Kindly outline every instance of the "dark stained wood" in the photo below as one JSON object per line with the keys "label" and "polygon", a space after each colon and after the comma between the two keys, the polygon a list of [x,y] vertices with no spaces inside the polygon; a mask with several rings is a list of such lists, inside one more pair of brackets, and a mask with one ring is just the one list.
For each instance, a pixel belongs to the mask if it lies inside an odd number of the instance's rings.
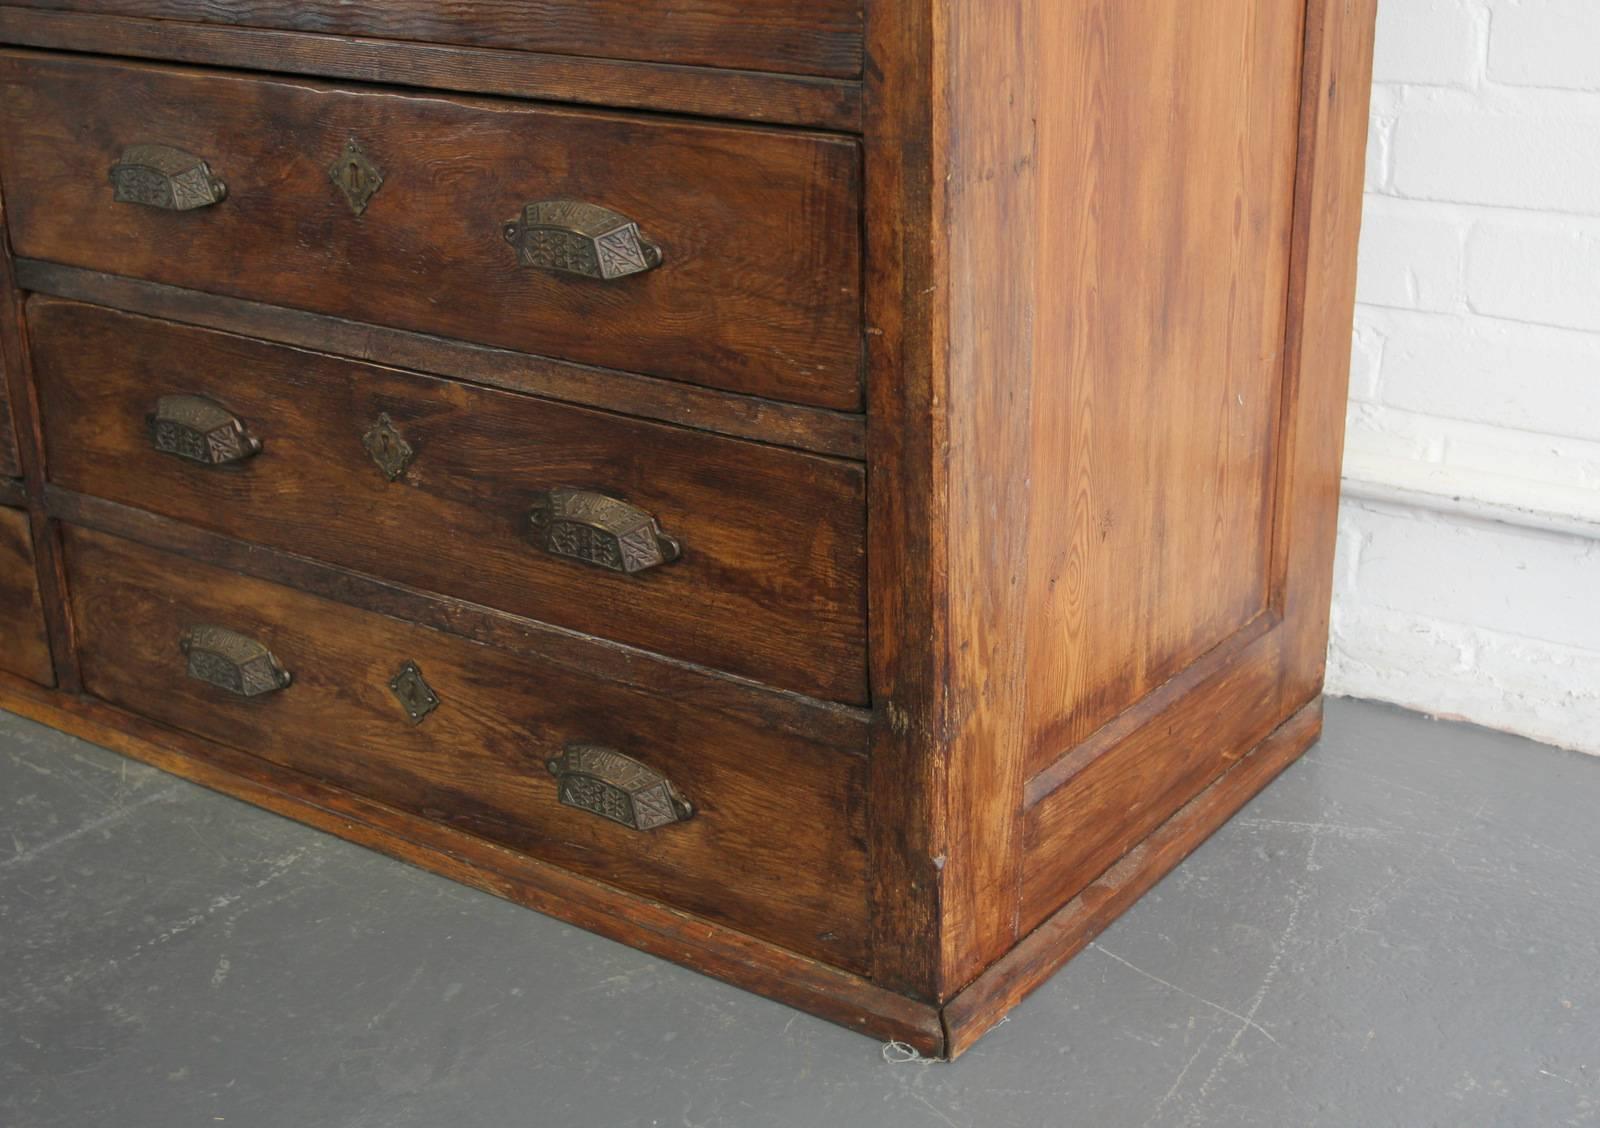
{"label": "dark stained wood", "polygon": [[[347,87],[11,51],[0,54],[0,162],[10,202],[12,246],[18,255],[816,406],[855,410],[861,399],[859,147],[856,142],[817,134],[704,124]],[[578,199],[627,215],[665,249],[659,269],[606,283],[521,267],[501,230],[530,200]],[[224,204],[179,214],[113,202],[107,171],[127,145],[153,139],[205,158],[230,189]],[[329,180],[328,169],[353,136],[384,172],[385,184],[359,219]]]}
{"label": "dark stained wood", "polygon": [[60,521],[95,529],[160,550],[202,560],[224,568],[381,615],[430,628],[650,694],[693,701],[697,710],[725,713],[736,720],[829,744],[844,751],[865,747],[866,711],[779,691],[713,671],[461,601],[443,598],[291,554],[269,550],[131,507],[47,486],[41,511]]}
{"label": "dark stained wood", "polygon": [[[651,696],[363,612],[88,531],[68,527],[64,540],[86,691],[113,704],[428,818],[857,971],[865,964],[864,762],[825,746],[687,708],[678,698]],[[696,806],[693,819],[641,833],[560,804],[545,762],[573,742],[612,747],[666,774]],[[287,690],[243,700],[189,677],[178,642],[192,627],[218,625],[263,642],[295,679]],[[418,665],[442,704],[419,724],[412,724],[387,684],[408,659]]]}
{"label": "dark stained wood", "polygon": [[55,682],[65,691],[76,691],[80,686],[67,606],[58,532],[37,501],[43,497],[45,480],[38,405],[33,390],[22,295],[16,281],[14,260],[11,252],[5,202],[0,197],[0,392],[9,402],[23,482],[19,485],[27,501],[33,552]]}
{"label": "dark stained wood", "polygon": [[0,479],[13,478],[20,478],[22,471],[12,422],[8,396],[6,392],[4,376],[3,357],[0,357]]}
{"label": "dark stained wood", "polygon": [[23,509],[27,507],[28,494],[25,483],[19,479],[0,479],[0,505]]}
{"label": "dark stained wood", "polygon": [[0,6],[0,43],[246,69],[284,72],[622,108],[659,110],[702,116],[860,132],[862,122],[859,81],[712,69],[690,66],[352,37]]}
{"label": "dark stained wood", "polygon": [[865,460],[865,421],[861,416],[743,396],[629,373],[590,367],[309,313],[31,260],[16,263],[19,285],[25,290],[102,305],[199,326],[245,333],[265,340],[360,358],[646,418],[856,460]]}
{"label": "dark stained wood", "polygon": [[0,508],[0,669],[45,685],[54,684],[53,670],[37,576],[28,515],[18,509]]}
{"label": "dark stained wood", "polygon": [[20,7],[227,24],[409,41],[450,43],[575,55],[850,77],[861,68],[861,0],[549,0],[534,4],[512,0],[261,0],[21,0]]}
{"label": "dark stained wood", "polygon": [[946,1055],[953,1059],[966,1051],[1012,1008],[1085,947],[1315,742],[1322,729],[1321,698],[1306,705],[1147,837],[1093,883],[1055,913],[950,1002],[942,1011],[948,1035]]}
{"label": "dark stained wood", "polygon": [[874,982],[921,1000],[941,999],[943,863],[947,861],[945,760],[939,727],[947,637],[938,602],[943,571],[937,559],[946,531],[938,504],[945,417],[934,385],[942,370],[941,303],[944,261],[933,244],[944,203],[935,116],[940,99],[934,5],[921,0],[875,0],[868,8],[866,205],[868,381],[869,517],[869,649],[874,707],[870,804]]}
{"label": "dark stained wood", "polygon": [[[425,377],[79,304],[34,297],[28,311],[53,484],[151,510],[207,529],[754,678],[783,688],[855,704],[865,702],[864,475],[857,465]],[[682,559],[633,576],[549,555],[534,544],[527,514],[542,491],[565,486],[594,490],[643,508],[684,545]],[[234,468],[203,467],[153,450],[146,419],[163,395],[199,395],[222,405],[264,443],[263,453]],[[391,483],[368,455],[361,437],[385,414],[416,453],[401,479]]]}
{"label": "dark stained wood", "polygon": [[937,1009],[875,986],[863,978],[798,955],[785,948],[513,852],[434,821],[410,815],[298,773],[285,773],[254,757],[157,724],[92,699],[50,692],[0,673],[0,707],[70,733],[216,790],[706,974],[754,991],[880,1040],[899,1039],[931,1057],[943,1054],[944,1034]]}

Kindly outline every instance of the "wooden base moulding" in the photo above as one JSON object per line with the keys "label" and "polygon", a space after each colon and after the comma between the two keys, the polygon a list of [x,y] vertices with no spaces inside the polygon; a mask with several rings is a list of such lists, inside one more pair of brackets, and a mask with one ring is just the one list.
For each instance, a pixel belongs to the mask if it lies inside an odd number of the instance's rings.
{"label": "wooden base moulding", "polygon": [[1322,698],[1311,701],[1269,736],[942,1007],[912,999],[790,951],[360,797],[307,777],[291,776],[242,753],[161,726],[90,698],[50,691],[0,673],[0,708],[97,744],[213,790],[268,810],[881,1040],[904,1043],[926,1057],[956,1059],[1208,838],[1316,741],[1321,732]]}

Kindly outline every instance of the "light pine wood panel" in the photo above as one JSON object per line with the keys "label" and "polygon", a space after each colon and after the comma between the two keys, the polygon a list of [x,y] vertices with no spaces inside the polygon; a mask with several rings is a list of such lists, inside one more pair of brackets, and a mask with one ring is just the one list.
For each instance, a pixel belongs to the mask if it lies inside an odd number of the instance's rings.
{"label": "light pine wood panel", "polygon": [[1281,291],[1285,310],[1280,424],[1272,431],[1267,518],[1260,523],[1266,544],[1264,613],[1123,712],[1029,782],[1021,931],[1031,930],[1123,857],[1138,853],[1141,841],[1281,721],[1315,698],[1321,689],[1339,476],[1341,422],[1346,391],[1371,54],[1374,1],[1314,0],[1307,7],[1296,128],[1291,136],[1294,158],[1292,229],[1282,237],[1290,268]]}
{"label": "light pine wood panel", "polygon": [[1268,603],[1270,538],[1282,380],[1303,34],[1302,5],[1262,0],[1173,5],[1167,0],[1083,0],[1042,6],[1037,41],[1059,52],[1060,65],[1044,68],[1038,131],[1040,214],[1035,342],[1027,577],[1029,765],[1039,771],[1265,611]]}

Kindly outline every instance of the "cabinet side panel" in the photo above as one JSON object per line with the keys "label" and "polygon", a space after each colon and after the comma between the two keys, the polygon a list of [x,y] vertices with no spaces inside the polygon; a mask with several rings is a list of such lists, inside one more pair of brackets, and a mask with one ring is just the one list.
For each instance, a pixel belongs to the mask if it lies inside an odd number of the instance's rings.
{"label": "cabinet side panel", "polygon": [[[1129,853],[1169,817],[1320,692],[1326,639],[1365,147],[1375,0],[1311,0],[1306,9],[1303,74],[1297,133],[1294,139],[1293,223],[1286,242],[1291,266],[1282,293],[1285,310],[1280,421],[1275,423],[1265,502],[1264,611],[1218,646],[1050,763],[1028,781],[1021,931],[1034,929]],[[1087,645],[1115,650],[1121,639],[1116,633],[1089,636]],[[1080,648],[1073,655],[1093,664],[1098,655]]]}
{"label": "cabinet side panel", "polygon": [[1029,638],[1030,768],[1039,771],[1268,612],[1271,595],[1271,539],[1282,387],[1305,6],[1270,0],[1175,5],[1163,0],[1074,0],[1044,7],[1040,39],[1067,60],[1041,73],[1039,286],[1032,424]]}

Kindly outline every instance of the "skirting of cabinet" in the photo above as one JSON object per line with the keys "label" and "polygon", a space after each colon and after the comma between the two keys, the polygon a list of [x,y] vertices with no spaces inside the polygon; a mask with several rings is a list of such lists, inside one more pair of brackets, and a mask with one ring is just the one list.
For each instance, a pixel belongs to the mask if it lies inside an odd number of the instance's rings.
{"label": "skirting of cabinet", "polygon": [[1321,733],[1322,697],[1307,704],[1071,901],[1056,912],[943,1006],[912,999],[772,944],[571,873],[306,777],[272,768],[254,757],[175,731],[93,699],[52,692],[0,673],[0,708],[79,737],[209,788],[796,1008],[874,1038],[902,1042],[928,1057],[955,1058],[967,1051],[1014,1006],[1045,982],[1309,748]]}

